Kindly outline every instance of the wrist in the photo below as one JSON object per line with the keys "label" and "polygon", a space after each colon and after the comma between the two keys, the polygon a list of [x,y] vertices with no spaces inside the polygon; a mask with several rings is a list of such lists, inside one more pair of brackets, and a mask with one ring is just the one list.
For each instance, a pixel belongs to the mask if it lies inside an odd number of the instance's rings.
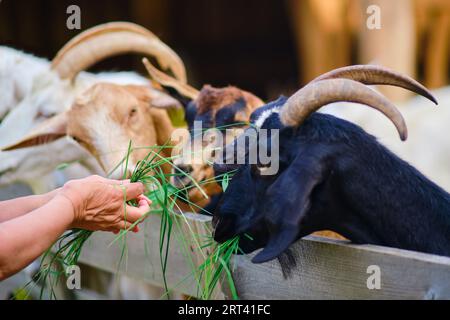
{"label": "wrist", "polygon": [[70,203],[72,208],[73,218],[72,224],[75,225],[81,220],[81,217],[84,210],[84,203],[83,198],[81,194],[80,186],[74,181],[70,181],[63,186],[58,193],[57,197],[63,198]]}
{"label": "wrist", "polygon": [[40,195],[38,195],[40,201],[42,205],[44,205],[49,202],[56,196],[57,196],[61,188],[59,188],[50,192]]}
{"label": "wrist", "polygon": [[76,220],[76,213],[75,208],[71,199],[64,195],[64,194],[61,193],[54,196],[50,202],[51,203],[58,207],[60,214],[61,215],[65,215],[66,219],[66,225],[68,229],[74,228]]}

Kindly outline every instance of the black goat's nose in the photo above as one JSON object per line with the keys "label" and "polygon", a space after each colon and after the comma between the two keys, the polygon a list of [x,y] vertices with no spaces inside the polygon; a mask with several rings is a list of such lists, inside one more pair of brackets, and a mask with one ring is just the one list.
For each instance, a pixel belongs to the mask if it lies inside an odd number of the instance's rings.
{"label": "black goat's nose", "polygon": [[188,175],[190,175],[193,171],[193,167],[190,165],[178,165],[178,169],[179,173],[184,173]]}

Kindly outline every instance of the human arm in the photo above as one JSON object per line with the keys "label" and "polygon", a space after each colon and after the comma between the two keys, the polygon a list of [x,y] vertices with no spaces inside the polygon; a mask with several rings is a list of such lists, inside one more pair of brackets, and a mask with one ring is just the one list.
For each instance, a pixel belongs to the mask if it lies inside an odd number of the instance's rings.
{"label": "human arm", "polygon": [[[0,224],[0,280],[12,275],[30,263],[50,247],[65,230],[75,228],[81,229],[111,231],[116,232],[125,228],[129,228],[131,224],[143,218],[149,210],[150,201],[142,195],[145,189],[141,183],[133,184],[125,182],[122,186],[122,182],[96,177],[90,177],[85,179],[72,181],[66,184],[51,200],[41,207],[29,213],[7,221]],[[124,200],[138,199],[140,205],[136,208],[124,205]]]}
{"label": "human arm", "polygon": [[0,223],[13,219],[30,212],[44,205],[50,201],[60,190],[59,188],[48,193],[40,195],[32,195],[13,199],[0,202]]}

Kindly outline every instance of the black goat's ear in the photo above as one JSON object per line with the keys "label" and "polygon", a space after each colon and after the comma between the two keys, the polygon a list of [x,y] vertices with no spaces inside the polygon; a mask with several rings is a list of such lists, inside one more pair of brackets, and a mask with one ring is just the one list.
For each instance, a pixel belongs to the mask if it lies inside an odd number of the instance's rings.
{"label": "black goat's ear", "polygon": [[253,263],[263,263],[272,260],[276,258],[286,250],[287,250],[292,243],[296,241],[299,232],[297,226],[291,226],[287,227],[284,227],[274,235],[270,237],[269,241],[265,248],[255,256],[252,260]]}
{"label": "black goat's ear", "polygon": [[264,249],[256,256],[251,260],[255,263],[261,263],[274,259],[287,250],[289,246],[296,241],[305,230],[305,226],[302,222],[311,206],[311,195],[316,186],[319,185],[327,174],[329,162],[324,159],[328,159],[328,151],[323,149],[323,146],[315,144],[303,147],[302,151],[293,161],[290,165],[276,180],[267,190],[265,194],[266,199],[261,210],[264,212],[265,225],[268,227],[269,239]]}

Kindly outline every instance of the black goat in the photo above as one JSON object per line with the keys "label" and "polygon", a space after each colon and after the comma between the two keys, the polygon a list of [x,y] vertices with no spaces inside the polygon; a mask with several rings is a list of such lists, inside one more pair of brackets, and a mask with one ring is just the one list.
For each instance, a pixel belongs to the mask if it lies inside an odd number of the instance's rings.
{"label": "black goat", "polygon": [[[356,66],[336,70],[321,77],[306,86],[289,99],[283,97],[255,111],[251,122],[260,124],[260,128],[279,129],[279,172],[275,175],[261,175],[263,168],[257,164],[229,165],[215,164],[216,175],[231,169],[238,169],[222,198],[214,215],[215,241],[222,242],[239,234],[241,249],[246,253],[265,247],[253,260],[256,264],[276,258],[296,240],[318,230],[332,230],[359,244],[375,244],[450,256],[450,195],[379,143],[376,139],[354,124],[331,116],[314,112],[322,106],[335,101],[347,101],[363,103],[378,109],[388,116],[396,126],[402,139],[406,139],[407,133],[403,119],[396,109],[385,98],[361,84],[390,84],[404,87],[423,95],[436,102],[429,92],[415,81],[380,67]],[[275,142],[273,138],[266,142],[259,141],[258,146]]]}

